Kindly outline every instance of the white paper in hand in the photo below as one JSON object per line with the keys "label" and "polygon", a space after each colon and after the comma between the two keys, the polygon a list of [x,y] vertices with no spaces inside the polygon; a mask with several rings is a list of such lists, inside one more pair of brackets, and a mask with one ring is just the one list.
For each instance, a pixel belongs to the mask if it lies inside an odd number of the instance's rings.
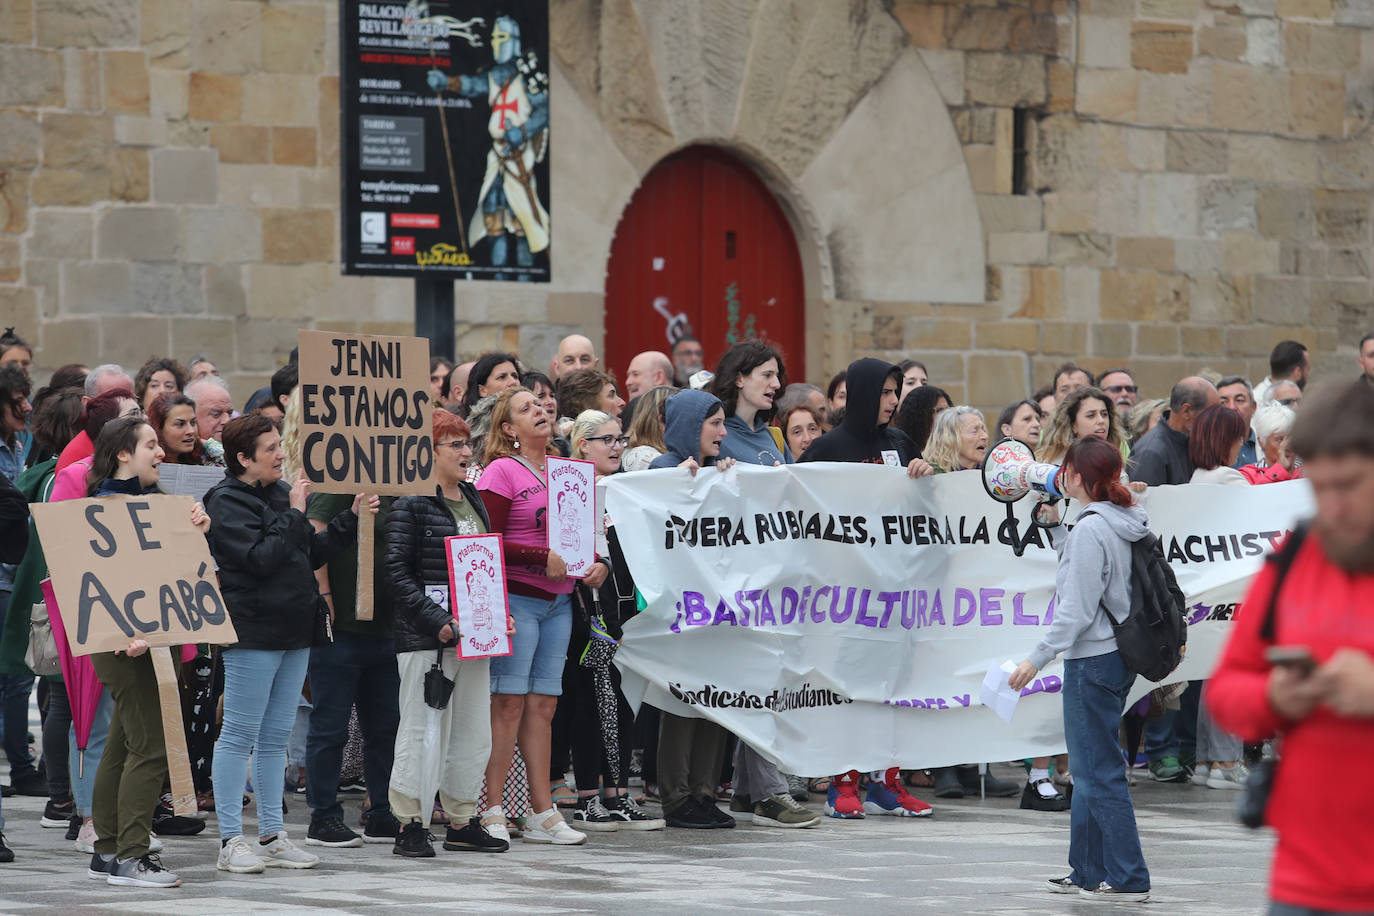
{"label": "white paper in hand", "polygon": [[1020,692],[1012,689],[1009,683],[1009,677],[1016,670],[1016,666],[1010,659],[1000,663],[994,662],[989,668],[980,689],[980,703],[992,709],[1001,719],[1010,724],[1020,697]]}

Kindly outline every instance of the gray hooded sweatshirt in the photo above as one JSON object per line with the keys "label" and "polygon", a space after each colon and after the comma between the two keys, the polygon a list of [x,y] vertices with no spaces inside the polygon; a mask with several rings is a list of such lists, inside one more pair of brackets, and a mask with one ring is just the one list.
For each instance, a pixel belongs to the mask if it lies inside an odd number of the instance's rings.
{"label": "gray hooded sweatshirt", "polygon": [[[689,458],[699,457],[701,435],[705,420],[718,410],[723,411],[723,405],[715,396],[703,391],[692,389],[685,389],[669,397],[665,404],[665,423],[664,440],[669,450],[649,464],[651,469],[676,467]],[[715,464],[715,457],[707,458],[706,465]]]}
{"label": "gray hooded sweatshirt", "polygon": [[1061,524],[1049,532],[1059,555],[1053,620],[1047,632],[1027,659],[1038,668],[1042,668],[1060,654],[1072,659],[1093,657],[1115,651],[1117,646],[1107,608],[1116,620],[1124,620],[1130,610],[1131,544],[1148,534],[1148,518],[1143,508],[1137,505],[1125,508],[1104,501],[1089,503],[1083,510],[1096,513],[1075,524],[1071,531]]}

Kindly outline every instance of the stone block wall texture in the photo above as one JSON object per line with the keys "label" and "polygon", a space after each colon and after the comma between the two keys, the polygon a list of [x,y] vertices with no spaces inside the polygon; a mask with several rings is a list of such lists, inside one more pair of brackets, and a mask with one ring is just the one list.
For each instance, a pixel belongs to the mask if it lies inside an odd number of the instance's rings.
{"label": "stone block wall texture", "polygon": [[[542,366],[560,334],[582,327],[601,340],[604,260],[614,223],[640,175],[676,147],[713,138],[758,162],[798,223],[799,245],[824,250],[844,202],[806,184],[833,173],[834,149],[864,148],[862,137],[828,147],[869,92],[882,93],[885,132],[904,115],[897,100],[917,54],[964,154],[959,167],[928,176],[932,185],[970,183],[986,272],[983,302],[896,301],[847,271],[844,250],[818,257],[807,278],[816,347],[808,375],[819,382],[856,355],[923,358],[950,394],[988,409],[1048,381],[1055,365],[1072,357],[1095,369],[1128,363],[1151,395],[1200,367],[1263,377],[1269,348],[1285,336],[1308,342],[1319,375],[1352,374],[1355,339],[1374,327],[1371,228],[1374,158],[1374,7],[1369,0],[768,0],[551,0],[555,138],[555,282],[545,287],[459,285],[459,350],[515,347]],[[410,334],[412,305],[410,282],[339,275],[338,4],[332,0],[0,0],[0,325],[14,325],[36,345],[42,370],[70,361],[140,363],[152,354],[207,352],[223,367],[239,401],[285,359],[300,326]],[[937,227],[952,215],[933,211],[907,216]],[[890,183],[902,170],[872,170]]]}

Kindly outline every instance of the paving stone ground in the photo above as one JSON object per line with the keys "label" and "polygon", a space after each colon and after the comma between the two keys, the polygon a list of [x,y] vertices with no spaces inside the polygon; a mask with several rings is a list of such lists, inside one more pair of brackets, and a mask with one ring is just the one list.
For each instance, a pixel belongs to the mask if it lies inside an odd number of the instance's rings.
{"label": "paving stone ground", "polygon": [[[311,848],[324,856],[321,865],[310,871],[269,870],[266,875],[230,876],[215,870],[215,818],[200,837],[166,839],[164,862],[184,879],[182,888],[164,891],[113,887],[86,878],[87,857],[75,852],[59,830],[38,827],[43,799],[5,799],[6,832],[18,861],[0,867],[0,913],[307,913],[319,916],[418,909],[449,912],[651,914],[767,911],[806,914],[986,913],[1028,916],[1101,912],[1104,906],[1041,891],[1043,879],[1067,874],[1068,815],[1020,811],[1016,799],[941,801],[930,819],[873,818],[844,822],[827,819],[815,830],[783,830],[751,826],[709,831],[674,830],[593,835],[584,847],[554,848],[516,843],[507,854],[445,853],[420,861],[397,858],[385,844],[338,850]],[[1272,836],[1238,827],[1231,813],[1236,793],[1184,785],[1162,785],[1143,780],[1133,790],[1144,848],[1155,887],[1144,911],[1174,914],[1238,914],[1263,912]],[[307,813],[302,800],[292,800],[287,822],[291,836],[304,840]],[[360,801],[349,801],[349,820],[356,822]],[[1010,767],[998,767],[998,775],[1014,776]],[[249,807],[245,820],[251,828],[255,811]]]}

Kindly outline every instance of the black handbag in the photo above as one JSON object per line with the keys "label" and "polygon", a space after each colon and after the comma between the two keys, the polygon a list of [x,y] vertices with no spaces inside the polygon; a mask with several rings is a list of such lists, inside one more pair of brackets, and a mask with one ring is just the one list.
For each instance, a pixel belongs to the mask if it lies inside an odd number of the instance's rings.
{"label": "black handbag", "polygon": [[454,688],[454,681],[444,675],[441,663],[443,648],[439,647],[436,651],[436,658],[430,669],[425,675],[424,684],[424,700],[427,706],[437,710],[442,710],[447,707]]}

